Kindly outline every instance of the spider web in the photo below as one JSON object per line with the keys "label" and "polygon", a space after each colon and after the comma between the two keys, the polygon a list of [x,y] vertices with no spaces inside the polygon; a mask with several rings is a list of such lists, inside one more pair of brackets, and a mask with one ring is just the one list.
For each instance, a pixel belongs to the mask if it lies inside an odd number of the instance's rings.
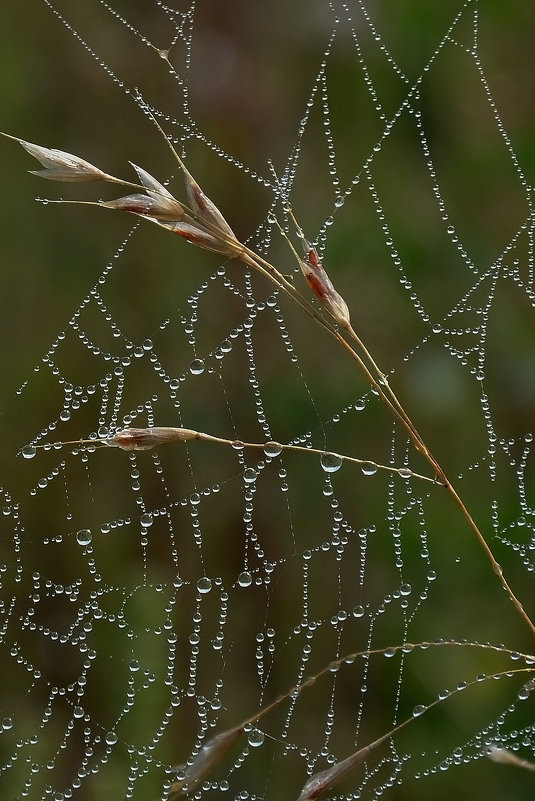
{"label": "spider web", "polygon": [[[18,188],[6,210],[6,243],[13,248],[13,328],[6,332],[3,471],[0,797],[7,799],[175,799],[185,771],[195,769],[214,736],[243,725],[228,752],[219,754],[189,794],[200,798],[298,799],[307,780],[411,719],[325,795],[338,798],[458,798],[477,780],[482,798],[531,792],[530,774],[485,760],[493,746],[533,758],[533,720],[529,699],[531,633],[503,590],[483,550],[443,487],[346,352],[266,278],[130,217],[82,207],[30,205],[36,180],[23,174],[29,157],[18,151],[3,171]],[[35,20],[17,20],[29,49],[30,31],[39,29],[44,72],[20,82],[14,135],[72,152],[131,181],[128,160],[141,165],[183,199],[183,177],[151,118],[158,120],[204,191],[216,201],[240,239],[308,293],[279,225],[300,246],[286,209],[289,204],[351,310],[354,324],[474,517],[529,615],[533,567],[533,229],[529,137],[532,132],[527,40],[532,22],[520,2],[502,12],[471,0],[430,7],[414,2],[397,9],[360,1],[256,4],[96,2],[33,2]],[[172,443],[141,453],[98,445],[126,427],[180,426],[227,440]],[[95,189],[52,185],[46,197],[95,200]],[[503,68],[502,45],[512,66]]]}

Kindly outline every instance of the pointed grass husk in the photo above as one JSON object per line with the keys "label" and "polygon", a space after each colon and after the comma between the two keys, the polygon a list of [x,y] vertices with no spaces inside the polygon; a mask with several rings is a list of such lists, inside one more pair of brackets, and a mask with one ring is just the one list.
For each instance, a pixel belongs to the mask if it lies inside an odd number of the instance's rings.
{"label": "pointed grass husk", "polygon": [[487,756],[491,761],[498,763],[510,765],[514,767],[518,767],[535,773],[535,763],[521,758],[508,749],[497,746],[493,746],[488,749]]}
{"label": "pointed grass husk", "polygon": [[342,297],[335,289],[327,273],[321,263],[316,249],[307,243],[307,247],[306,251],[305,258],[300,260],[300,267],[309,286],[319,300],[327,311],[334,319],[338,323],[344,328],[350,327],[350,315],[348,305]]}
{"label": "pointed grass husk", "polygon": [[183,166],[187,194],[190,206],[200,220],[219,230],[227,237],[231,239],[236,239],[235,234],[218,208],[204,193],[199,185],[187,170]]}
{"label": "pointed grass husk", "polygon": [[4,133],[3,135],[18,142],[26,151],[40,162],[44,168],[43,170],[31,170],[31,174],[51,180],[66,182],[90,182],[107,181],[111,177],[92,164],[77,156],[58,149],[47,148]]}
{"label": "pointed grass husk", "polygon": [[149,197],[158,208],[159,213],[155,215],[160,219],[165,219],[177,221],[184,218],[186,214],[185,209],[169,191],[165,186],[155,179],[152,175],[142,168],[130,161]]}
{"label": "pointed grass husk", "polygon": [[347,777],[359,763],[363,762],[370,754],[374,750],[391,737],[390,733],[382,737],[351,755],[345,759],[332,765],[328,768],[311,776],[305,784],[298,798],[298,801],[311,801],[319,797],[331,789],[335,787]]}
{"label": "pointed grass husk", "polygon": [[180,796],[191,792],[219,764],[227,753],[242,736],[245,724],[240,725],[216,735],[206,742],[194,758],[191,764],[187,766],[182,766],[176,771],[182,773],[183,777],[172,783],[167,800],[172,801]]}
{"label": "pointed grass husk", "polygon": [[144,195],[140,193],[121,197],[111,201],[101,201],[98,205],[115,210],[124,211],[144,217],[152,217],[159,221],[172,222],[176,222],[184,218],[185,214],[184,210],[180,203],[174,199],[170,200],[164,198],[152,197],[157,193],[151,193],[151,195]]}
{"label": "pointed grass husk", "polygon": [[130,451],[142,451],[151,449],[160,445],[172,442],[193,440],[199,438],[198,432],[190,429],[165,427],[150,427],[148,428],[127,428],[118,432],[111,437],[104,440],[104,443],[110,447],[117,447],[123,450]]}

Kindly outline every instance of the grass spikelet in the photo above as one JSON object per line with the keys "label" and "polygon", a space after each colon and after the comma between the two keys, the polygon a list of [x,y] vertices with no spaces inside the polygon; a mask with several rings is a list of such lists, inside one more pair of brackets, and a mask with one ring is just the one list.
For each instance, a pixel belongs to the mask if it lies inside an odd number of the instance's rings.
{"label": "grass spikelet", "polygon": [[3,135],[18,142],[26,151],[41,163],[44,169],[29,171],[34,175],[51,180],[66,182],[90,182],[107,181],[111,177],[90,163],[79,157],[61,150],[47,148],[4,133]]}

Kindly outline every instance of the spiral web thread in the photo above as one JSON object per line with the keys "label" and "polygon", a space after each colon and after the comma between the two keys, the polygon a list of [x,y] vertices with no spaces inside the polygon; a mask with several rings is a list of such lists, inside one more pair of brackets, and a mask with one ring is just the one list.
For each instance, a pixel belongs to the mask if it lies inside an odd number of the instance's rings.
{"label": "spiral web thread", "polygon": [[[309,776],[329,768],[410,718],[413,722],[368,755],[331,793],[338,798],[418,798],[432,787],[460,789],[459,764],[469,764],[490,787],[501,778],[486,756],[519,751],[528,768],[535,741],[528,707],[531,642],[476,542],[441,487],[413,475],[434,476],[342,349],[265,278],[136,222],[18,393],[37,423],[15,459],[3,488],[2,577],[2,732],[0,736],[0,797],[8,799],[151,799],[180,797],[180,782],[213,737],[248,722],[189,793],[198,798],[297,799]],[[141,88],[115,69],[96,28],[72,21],[68,7],[46,1],[51,25],[61,23],[122,96],[138,104],[140,121],[157,118],[196,177],[204,156],[233,185],[224,209],[205,169],[202,185],[249,246],[307,291],[278,225],[298,244],[287,204],[322,256],[330,277],[349,305],[353,323],[416,418],[426,421],[430,439],[516,590],[527,599],[533,567],[532,435],[529,335],[534,303],[531,186],[495,94],[487,59],[489,19],[475,0],[438,11],[426,43],[409,56],[372,3],[314,2],[284,48],[267,47],[266,59],[282,58],[287,90],[279,138],[260,156],[206,133],[189,100],[202,71],[194,46],[210,26],[199,3],[177,7],[155,0],[138,22],[128,4],[93,2],[91,12],[125,40],[128,53],[154,56],[154,73]],[[125,452],[102,443],[126,427],[181,426],[226,439],[227,443],[175,442],[144,452]],[[125,293],[130,263],[162,240],[168,249],[144,264],[147,285]],[[151,101],[150,84],[163,73],[175,92],[172,114]],[[291,62],[310,59],[292,88]],[[450,174],[453,163],[465,159],[463,182]],[[498,198],[507,198],[507,214],[496,220]],[[92,437],[90,444],[40,446]],[[178,169],[169,187],[181,198]],[[270,712],[262,712],[280,695],[288,696]],[[319,672],[315,683],[291,692]]]}

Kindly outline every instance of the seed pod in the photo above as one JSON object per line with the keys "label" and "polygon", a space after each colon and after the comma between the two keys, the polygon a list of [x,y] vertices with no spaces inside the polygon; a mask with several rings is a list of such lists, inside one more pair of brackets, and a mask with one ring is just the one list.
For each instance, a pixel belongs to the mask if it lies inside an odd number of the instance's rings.
{"label": "seed pod", "polygon": [[132,162],[130,162],[137,174],[140,181],[146,189],[149,196],[159,208],[160,213],[152,216],[158,216],[158,219],[179,220],[185,216],[185,212],[182,206],[164,186],[145,170]]}
{"label": "seed pod", "polygon": [[216,252],[233,258],[241,255],[244,250],[236,238],[230,242],[214,233],[209,232],[193,223],[184,222],[180,222],[175,225],[167,227],[193,244],[204,249]]}
{"label": "seed pod", "polygon": [[115,433],[112,437],[105,439],[105,444],[111,447],[117,447],[129,451],[139,451],[151,449],[159,445],[166,444],[170,442],[181,442],[198,438],[198,432],[189,429],[160,427],[149,427],[147,428],[127,428]]}
{"label": "seed pod", "polygon": [[173,198],[169,199],[165,197],[158,197],[157,193],[150,193],[150,196],[138,193],[126,196],[110,201],[102,202],[98,205],[111,209],[125,211],[139,215],[152,217],[161,220],[171,222],[177,221],[184,218],[184,210],[180,203]]}
{"label": "seed pod", "polygon": [[301,269],[307,282],[324,307],[329,313],[342,327],[346,328],[350,326],[350,315],[348,307],[345,301],[342,297],[335,289],[320,261],[319,256],[316,249],[303,239],[306,255],[304,260],[300,260]]}
{"label": "seed pod", "polygon": [[206,222],[215,227],[228,237],[236,239],[235,235],[222,214],[217,207],[204,193],[198,184],[188,171],[183,167],[186,188],[189,204],[200,220]]}
{"label": "seed pod", "polygon": [[194,759],[191,765],[181,769],[184,774],[184,778],[177,781],[172,784],[169,797],[170,801],[182,794],[188,793],[196,787],[221,761],[226,754],[243,734],[243,723],[233,728],[219,734],[210,739],[201,749]]}
{"label": "seed pod", "polygon": [[92,182],[108,180],[108,175],[90,163],[72,154],[60,150],[46,148],[23,140],[16,137],[9,137],[16,141],[29,153],[40,162],[45,169],[41,170],[29,171],[33,174],[47,179],[68,182]]}
{"label": "seed pod", "polygon": [[391,737],[392,731],[365,746],[345,759],[334,764],[325,770],[312,775],[305,784],[297,801],[311,801],[318,798],[328,791],[335,787],[347,777],[354,769],[358,765],[367,759],[371,753]]}

